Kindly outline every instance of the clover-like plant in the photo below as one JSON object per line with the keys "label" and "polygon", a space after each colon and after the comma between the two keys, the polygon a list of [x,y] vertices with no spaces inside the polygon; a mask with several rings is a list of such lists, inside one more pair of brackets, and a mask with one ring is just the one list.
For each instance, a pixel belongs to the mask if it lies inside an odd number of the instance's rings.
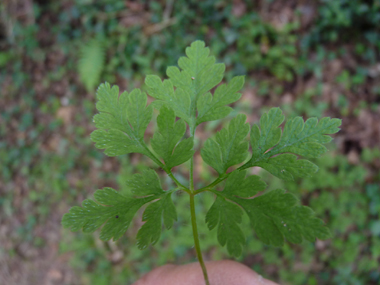
{"label": "clover-like plant", "polygon": [[[327,151],[323,144],[332,141],[329,135],[338,132],[342,120],[326,118],[319,120],[312,118],[305,121],[300,117],[287,120],[282,131],[280,127],[284,121],[284,116],[279,108],[273,108],[262,116],[258,125],[249,126],[245,115],[239,114],[230,121],[229,125],[204,142],[201,152],[202,159],[218,173],[218,178],[203,188],[195,189],[193,175],[194,139],[197,126],[205,122],[225,118],[232,110],[228,105],[238,100],[242,95],[238,93],[244,84],[244,76],[236,76],[227,84],[221,84],[225,68],[224,64],[215,63],[215,58],[209,55],[209,50],[202,41],[195,41],[186,50],[187,57],[180,57],[177,68],[173,66],[167,69],[168,79],[162,81],[158,76],[148,75],[145,80],[149,96],[157,99],[147,106],[147,95],[138,89],[119,94],[119,88],[106,83],[100,85],[97,91],[97,109],[100,113],[93,117],[97,129],[90,135],[96,146],[109,156],[117,156],[132,153],[140,153],[150,158],[169,175],[177,187],[173,189],[163,190],[157,172],[151,169],[133,175],[127,182],[132,194],[127,197],[108,187],[94,193],[95,200],[87,199],[83,201],[82,207],[76,206],[63,216],[62,225],[74,231],[82,230],[86,233],[91,233],[102,226],[100,240],[118,240],[125,233],[137,211],[147,204],[142,217],[144,223],[137,233],[137,247],[143,249],[159,240],[163,225],[170,230],[177,218],[176,209],[171,196],[176,191],[184,191],[189,195],[192,227],[197,257],[202,268],[206,285],[209,283],[199,243],[195,211],[194,196],[206,191],[213,193],[216,199],[206,214],[205,220],[210,230],[217,228],[217,237],[220,244],[227,247],[229,254],[236,257],[241,255],[246,239],[240,227],[243,213],[248,215],[252,227],[258,238],[268,245],[281,246],[285,239],[292,243],[301,243],[304,238],[312,243],[316,239],[327,239],[330,235],[329,230],[310,208],[300,205],[296,197],[281,188],[261,194],[267,186],[258,176],[249,174],[248,168],[259,167],[284,180],[292,180],[296,177],[309,177],[319,169],[314,163],[298,157],[315,158]],[[185,185],[178,181],[170,169],[190,160],[189,184]],[[150,140],[150,148],[144,139],[144,133],[151,120],[154,107],[160,111],[157,119],[158,131]],[[223,191],[214,188],[225,180]],[[189,138],[184,138],[188,126]],[[231,167],[242,165],[229,172]],[[216,87],[213,94],[209,91]]]}

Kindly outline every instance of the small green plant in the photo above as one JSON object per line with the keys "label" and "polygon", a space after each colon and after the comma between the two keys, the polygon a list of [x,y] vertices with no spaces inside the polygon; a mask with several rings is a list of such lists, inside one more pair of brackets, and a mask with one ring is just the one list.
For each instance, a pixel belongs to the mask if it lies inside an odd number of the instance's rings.
{"label": "small green plant", "polygon": [[104,67],[105,54],[105,50],[101,40],[94,39],[89,42],[81,47],[80,52],[80,56],[77,67],[80,79],[85,86],[88,92],[93,92],[95,87],[100,81],[100,76],[102,71]]}
{"label": "small green plant", "polygon": [[[196,253],[204,274],[205,282],[209,284],[206,268],[202,257],[198,235],[195,211],[194,196],[207,191],[216,197],[206,216],[206,222],[210,230],[217,228],[218,241],[232,256],[239,257],[246,241],[240,226],[243,213],[247,214],[258,238],[268,245],[281,246],[285,239],[293,243],[301,243],[303,239],[313,242],[316,238],[327,239],[330,235],[329,230],[310,208],[300,205],[296,197],[281,188],[259,195],[267,186],[258,175],[249,175],[248,168],[259,167],[284,180],[292,180],[296,177],[309,177],[319,169],[314,163],[297,157],[316,158],[328,150],[322,145],[332,140],[329,134],[337,133],[342,120],[326,118],[321,119],[311,118],[304,122],[299,116],[285,122],[283,132],[279,126],[284,122],[284,116],[279,108],[272,108],[261,117],[259,125],[249,126],[243,113],[230,120],[230,124],[204,143],[201,152],[202,159],[218,173],[218,178],[203,188],[195,189],[193,175],[194,139],[197,126],[205,122],[225,118],[232,110],[228,105],[238,100],[242,94],[237,93],[244,86],[244,76],[236,76],[227,84],[217,85],[222,81],[225,68],[224,64],[215,63],[215,58],[209,55],[209,50],[202,41],[195,41],[186,50],[187,57],[181,57],[178,62],[179,67],[168,67],[167,72],[169,79],[162,81],[158,76],[148,75],[145,80],[149,95],[157,99],[147,107],[147,95],[138,89],[119,95],[119,88],[106,83],[99,86],[97,93],[98,102],[96,106],[99,112],[93,119],[97,128],[91,135],[96,147],[104,150],[107,156],[116,156],[132,153],[140,153],[149,157],[168,174],[177,187],[173,189],[163,190],[157,172],[151,169],[133,175],[127,182],[131,192],[129,196],[122,195],[110,187],[95,191],[95,201],[88,199],[84,200],[81,207],[73,207],[62,219],[63,226],[74,231],[82,230],[88,234],[103,226],[100,232],[100,240],[117,240],[125,233],[138,209],[149,203],[143,214],[144,223],[137,234],[137,247],[143,249],[159,240],[163,225],[170,230],[177,218],[176,209],[171,197],[175,191],[184,191],[189,195],[192,226]],[[189,184],[185,185],[179,182],[171,171],[173,167],[183,164],[190,159]],[[145,141],[144,134],[152,117],[153,108],[160,110],[157,119],[158,130],[150,141],[151,149]],[[224,182],[223,190],[215,188]],[[188,127],[189,137],[183,139]],[[218,85],[213,93],[209,92]],[[248,151],[251,144],[251,155]],[[250,132],[250,140],[246,139]]]}
{"label": "small green plant", "polygon": [[262,21],[260,18],[255,18],[245,23],[241,26],[242,31],[240,36],[237,41],[237,49],[242,60],[242,64],[249,70],[267,70],[280,80],[289,81],[293,80],[297,67],[300,63],[297,59],[296,54],[297,52],[295,43],[297,38],[291,33],[298,28],[298,22],[290,23],[279,29],[277,29],[271,25]]}

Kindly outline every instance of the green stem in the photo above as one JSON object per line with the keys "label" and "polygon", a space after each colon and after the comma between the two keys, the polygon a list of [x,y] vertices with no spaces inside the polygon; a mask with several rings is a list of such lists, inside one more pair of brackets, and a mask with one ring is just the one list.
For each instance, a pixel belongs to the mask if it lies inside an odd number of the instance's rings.
{"label": "green stem", "polygon": [[190,194],[190,190],[185,186],[182,184],[175,178],[170,169],[166,169],[168,168],[154,155],[146,145],[144,145],[144,147],[148,154],[147,156],[152,159],[155,163],[163,169],[175,183],[180,189]]}
{"label": "green stem", "polygon": [[[190,162],[190,194],[189,192],[190,200],[191,219],[193,235],[194,239],[194,243],[198,260],[202,269],[203,274],[205,282],[206,285],[210,285],[208,278],[207,270],[203,260],[202,254],[200,246],[199,237],[197,228],[196,217],[194,199],[194,195],[195,195],[193,174],[194,168],[194,156],[192,156]],[[194,140],[196,126],[194,121],[190,126],[190,135],[193,139]],[[195,113],[194,116],[195,118]]]}
{"label": "green stem", "polygon": [[193,192],[194,190],[194,184],[193,175],[194,161],[193,157],[191,157],[190,166],[190,192]]}
{"label": "green stem", "polygon": [[188,193],[189,194],[191,193],[189,189],[178,181],[174,176],[171,171],[167,171],[165,170],[169,176],[177,185],[182,190]]}
{"label": "green stem", "polygon": [[195,191],[194,190],[194,195],[196,195],[205,191],[210,191],[215,186],[229,177],[232,173],[236,171],[240,171],[245,169],[249,167],[247,164],[242,165],[242,166],[227,174],[220,175],[219,177],[210,184]]}
{"label": "green stem", "polygon": [[[195,191],[194,190],[194,181],[193,177],[194,163],[194,154],[191,158],[190,163],[190,179],[190,187],[189,187],[191,192]],[[190,137],[193,138],[193,142],[194,142],[195,130],[195,124],[194,122],[191,126],[190,124]]]}
{"label": "green stem", "polygon": [[210,285],[210,283],[208,279],[208,276],[205,264],[204,263],[201,251],[197,227],[195,210],[194,199],[194,194],[192,193],[188,196],[190,196],[190,201],[191,219],[192,227],[196,252],[198,260],[201,266],[206,285]]}
{"label": "green stem", "polygon": [[211,190],[215,186],[226,179],[232,172],[225,174],[220,176],[210,184],[195,191],[194,190],[194,195],[196,195],[205,191],[207,191]]}
{"label": "green stem", "polygon": [[204,187],[197,189],[199,190],[194,191],[194,195],[196,195],[205,191],[209,191],[217,185],[224,180],[226,180],[232,173],[236,171],[240,171],[245,169],[249,167],[245,165],[247,164],[245,164],[241,166],[233,171],[232,171],[229,173],[221,175],[210,184]]}

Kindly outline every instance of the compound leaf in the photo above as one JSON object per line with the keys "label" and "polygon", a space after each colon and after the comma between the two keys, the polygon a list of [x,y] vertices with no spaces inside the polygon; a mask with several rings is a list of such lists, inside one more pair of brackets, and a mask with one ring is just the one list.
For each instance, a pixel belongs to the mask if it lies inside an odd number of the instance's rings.
{"label": "compound leaf", "polygon": [[179,142],[184,135],[186,131],[186,126],[185,122],[181,120],[175,121],[175,116],[174,111],[167,107],[168,106],[163,106],[160,110],[160,114],[157,118],[159,132],[154,134],[154,136],[151,142],[153,150],[164,160],[165,164],[169,169],[185,162],[192,157],[193,153],[193,139],[186,139]]}
{"label": "compound leaf", "polygon": [[308,160],[297,160],[297,155],[304,156],[308,158],[318,157],[327,150],[322,144],[331,141],[331,137],[327,135],[338,132],[341,124],[341,119],[336,119],[324,118],[319,121],[315,118],[310,118],[305,123],[301,117],[296,117],[286,122],[283,135],[279,127],[285,119],[280,108],[272,108],[269,112],[263,115],[260,120],[260,128],[256,125],[252,126],[250,138],[252,149],[252,157],[245,167],[259,166],[265,169],[274,175],[285,180],[293,180],[295,176],[302,177],[308,177],[315,173],[319,168]]}
{"label": "compound leaf", "polygon": [[124,92],[119,96],[119,89],[116,85],[111,88],[110,84],[106,83],[100,85],[97,91],[98,102],[96,106],[100,113],[94,116],[94,121],[97,128],[91,135],[91,139],[96,143],[95,146],[101,149],[105,149],[105,153],[110,156],[114,156],[129,153],[136,152],[149,155],[145,146],[144,139],[144,133],[152,117],[152,106],[146,107],[147,101],[147,96],[138,89],[134,89],[131,93]]}
{"label": "compound leaf", "polygon": [[246,115],[240,114],[233,119],[232,119],[228,127],[224,128],[216,134],[215,140],[211,138],[206,141],[202,150],[201,151],[201,155],[204,161],[213,168],[221,175],[225,173],[229,167],[240,163],[244,161],[248,154],[248,142],[244,141],[249,131],[249,126],[246,122]]}
{"label": "compound leaf", "polygon": [[[206,223],[210,230],[217,228],[218,241],[233,257],[241,255],[245,239],[240,226],[244,211],[248,216],[252,226],[258,237],[268,245],[281,246],[285,239],[293,243],[300,243],[304,240],[327,239],[330,235],[329,230],[310,208],[300,205],[296,197],[280,188],[258,196],[259,192],[264,191],[266,185],[257,175],[247,175],[246,168],[256,166],[262,167],[274,175],[285,180],[292,180],[296,177],[308,177],[319,169],[309,161],[298,157],[315,158],[328,150],[322,145],[332,140],[330,134],[338,132],[342,120],[325,118],[318,121],[315,117],[305,121],[299,116],[285,122],[283,133],[280,127],[284,121],[284,116],[279,108],[273,108],[261,117],[259,124],[252,127],[250,137],[252,156],[248,162],[231,173],[226,174],[228,168],[242,162],[247,158],[249,144],[246,138],[250,129],[245,115],[238,115],[213,138],[207,139],[201,152],[202,159],[219,173],[218,179],[209,185],[214,185],[226,179],[224,189],[220,192],[208,186],[191,195],[207,190],[216,194],[216,199],[206,215]],[[150,95],[157,100],[147,107],[147,95],[138,89],[119,95],[119,88],[106,83],[100,85],[97,91],[97,108],[100,113],[93,117],[97,129],[90,135],[96,147],[104,150],[107,155],[114,156],[135,152],[149,156],[161,166],[162,165],[147,147],[144,141],[144,134],[152,116],[153,106],[160,111],[157,121],[158,131],[151,140],[152,148],[165,163],[164,170],[170,175],[170,169],[190,159],[193,154],[194,137],[183,139],[188,122],[192,137],[196,126],[204,122],[224,118],[232,111],[228,105],[238,100],[242,96],[238,92],[244,85],[244,76],[234,77],[229,83],[218,86],[222,79],[225,68],[224,64],[217,64],[203,41],[195,41],[186,50],[186,57],[179,58],[178,67],[167,68],[168,80],[162,81],[158,76],[148,75],[145,80]],[[168,192],[163,190],[157,173],[153,170],[145,170],[140,174],[135,174],[126,182],[135,197],[125,197],[110,187],[95,191],[94,200],[88,199],[84,200],[81,207],[73,207],[62,218],[62,225],[74,231],[82,230],[88,234],[101,227],[100,240],[117,240],[125,233],[138,209],[148,203],[142,218],[144,223],[137,233],[137,243],[140,250],[158,241],[162,231],[162,223],[169,230],[178,218],[172,199],[173,190],[190,190],[180,187]],[[214,94],[209,91],[216,87]],[[182,118],[176,122],[176,117]]]}
{"label": "compound leaf", "polygon": [[243,213],[241,209],[235,204],[228,201],[222,197],[217,197],[211,208],[209,210],[206,215],[206,222],[210,231],[218,225],[217,231],[217,235],[219,243],[223,246],[227,245],[227,249],[230,255],[237,257],[241,255],[242,251],[242,248],[245,243],[245,238],[243,233],[239,225],[241,222]]}

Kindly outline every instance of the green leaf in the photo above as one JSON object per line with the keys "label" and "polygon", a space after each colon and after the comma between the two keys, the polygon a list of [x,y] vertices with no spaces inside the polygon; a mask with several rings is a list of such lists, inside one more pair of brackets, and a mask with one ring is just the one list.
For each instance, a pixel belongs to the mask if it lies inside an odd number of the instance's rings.
{"label": "green leaf", "polygon": [[158,76],[152,75],[148,75],[145,80],[148,90],[149,95],[157,99],[159,99],[152,103],[155,108],[159,109],[164,105],[168,106],[175,111],[176,116],[181,118],[190,124],[191,119],[190,108],[191,103],[190,95],[181,89],[177,89],[174,93],[173,83],[169,80],[164,80],[163,83]]}
{"label": "green leaf", "polygon": [[135,174],[126,182],[133,194],[144,197],[126,197],[120,194],[112,188],[105,188],[102,190],[97,190],[94,195],[96,202],[89,199],[84,200],[81,207],[74,207],[67,213],[63,216],[62,223],[65,228],[71,228],[72,231],[77,231],[81,229],[86,233],[92,233],[103,225],[100,235],[100,239],[106,241],[112,239],[117,240],[125,233],[138,209],[147,203],[157,200],[148,206],[145,210],[143,215],[143,219],[146,223],[142,226],[137,235],[138,245],[140,249],[144,248],[150,243],[155,244],[160,237],[162,225],[162,218],[166,228],[170,229],[177,218],[176,210],[171,198],[172,191],[168,192],[163,191],[157,174],[153,169],[144,170],[142,174]]}
{"label": "green leaf", "polygon": [[100,76],[104,67],[105,59],[105,50],[104,45],[101,41],[94,39],[89,42],[81,47],[79,53],[80,54],[77,67],[78,69],[79,78],[86,88],[87,92],[93,92],[95,87],[100,81]]}
{"label": "green leaf", "polygon": [[[259,195],[267,186],[257,175],[248,175],[246,168],[258,166],[285,180],[292,180],[296,177],[307,177],[316,172],[317,166],[305,159],[299,157],[316,158],[327,150],[323,145],[331,140],[330,134],[338,132],[341,120],[324,118],[319,121],[314,117],[305,122],[300,116],[287,121],[282,132],[280,127],[284,121],[284,116],[279,108],[274,108],[262,116],[258,125],[252,127],[250,137],[252,156],[247,163],[227,174],[229,168],[247,160],[249,143],[246,138],[250,130],[245,115],[238,115],[223,129],[205,142],[201,154],[204,161],[218,172],[219,176],[214,182],[200,189],[193,189],[194,180],[189,183],[191,187],[187,188],[173,176],[170,169],[185,162],[194,155],[194,137],[196,127],[203,122],[217,120],[225,117],[233,110],[228,105],[237,101],[242,95],[238,93],[244,84],[244,76],[236,76],[227,84],[221,84],[225,68],[224,64],[217,64],[203,41],[195,41],[186,50],[186,56],[179,59],[177,67],[168,67],[167,72],[169,79],[163,81],[155,75],[148,75],[145,80],[149,94],[157,100],[147,106],[147,95],[138,89],[119,94],[119,88],[106,83],[99,86],[97,93],[97,108],[100,113],[93,117],[97,129],[90,135],[96,147],[104,150],[106,155],[115,156],[135,152],[147,155],[173,179],[177,188],[167,191],[163,190],[157,173],[151,168],[133,176],[125,182],[133,195],[125,196],[110,188],[95,191],[94,200],[88,199],[84,200],[81,207],[73,207],[62,218],[62,225],[74,231],[82,230],[88,234],[101,227],[100,236],[102,240],[118,239],[125,233],[137,211],[147,203],[142,219],[143,223],[137,234],[137,244],[140,249],[156,243],[160,238],[163,227],[170,229],[178,218],[172,199],[172,192],[181,190],[193,196],[204,191],[212,191],[217,197],[206,215],[206,223],[210,230],[216,229],[218,241],[233,257],[241,255],[245,238],[240,226],[243,213],[247,213],[251,224],[259,239],[268,245],[281,246],[285,239],[293,243],[300,243],[304,240],[313,241],[330,237],[330,233],[322,221],[316,217],[311,209],[300,205],[295,196],[280,189]],[[98,78],[101,69],[87,68],[102,65],[105,57],[100,56],[93,62],[87,60],[100,50],[96,47],[86,55],[87,62],[79,61],[83,68],[79,70],[82,81],[89,90]],[[157,156],[150,151],[144,141],[144,134],[152,117],[153,108],[160,110],[157,119],[158,131],[151,140],[152,147]],[[224,190],[218,191],[212,187],[225,180]],[[184,139],[188,123],[191,138]],[[276,49],[272,55],[276,55],[281,49]],[[83,79],[90,74],[92,79]]]}
{"label": "green leaf", "polygon": [[240,93],[236,93],[243,87],[244,83],[244,76],[236,76],[231,80],[229,84],[223,84],[218,87],[215,92],[213,96],[209,92],[200,97],[197,103],[198,116],[196,122],[196,126],[203,122],[216,120],[221,119],[225,117],[231,112],[232,108],[225,106],[234,102],[240,99],[241,95]]}
{"label": "green leaf", "polygon": [[319,168],[307,160],[300,160],[294,155],[283,153],[291,153],[309,158],[317,157],[328,150],[323,144],[332,141],[329,135],[338,132],[341,124],[341,119],[336,119],[324,118],[319,121],[315,118],[310,118],[305,123],[301,117],[296,117],[286,122],[283,135],[281,137],[281,130],[279,127],[284,120],[284,116],[279,108],[272,108],[269,112],[263,115],[260,120],[260,127],[254,125],[251,130],[250,138],[252,149],[252,157],[248,163],[243,168],[257,166],[262,167],[274,175],[285,180],[292,180],[296,177],[308,177],[315,173]]}
{"label": "green leaf", "polygon": [[141,196],[150,195],[160,195],[164,193],[165,193],[162,188],[161,185],[159,178],[155,170],[149,169],[145,169],[147,170],[143,170],[142,174],[137,173],[132,176],[132,178],[128,179],[126,183],[127,185],[130,189],[132,193],[132,194]]}
{"label": "green leaf", "polygon": [[167,167],[170,169],[175,166],[179,165],[187,161],[192,157],[194,153],[193,146],[193,138],[189,138],[183,140],[178,144],[174,150],[174,151],[170,158],[166,163]]}
{"label": "green leaf", "polygon": [[224,188],[223,193],[230,195],[235,195],[241,197],[252,197],[261,191],[264,191],[267,185],[264,181],[262,181],[260,177],[256,175],[252,175],[247,177],[246,178],[247,170],[240,171],[235,171],[231,173],[227,180]]}
{"label": "green leaf", "polygon": [[91,233],[93,232],[104,224],[100,234],[100,239],[106,241],[111,239],[116,240],[120,238],[125,233],[138,209],[145,204],[157,198],[156,196],[145,197],[136,199],[126,197],[120,194],[112,188],[105,188],[102,190],[97,190],[94,195],[94,196],[98,203],[89,199],[84,200],[81,207],[76,206],[71,208],[69,212],[64,215],[62,219],[62,224],[65,228],[69,228],[73,231],[77,231],[81,229],[86,233]]}
{"label": "green leaf", "polygon": [[143,249],[147,247],[150,243],[154,245],[159,239],[161,234],[162,224],[161,220],[163,219],[165,227],[169,229],[173,226],[173,222],[177,220],[177,214],[173,203],[171,197],[171,193],[163,195],[161,199],[149,205],[145,210],[143,216],[144,225],[140,229],[137,234],[137,244],[139,249]]}
{"label": "green leaf", "polygon": [[[240,171],[236,170],[229,175],[226,181],[223,191],[212,190],[217,196],[213,210],[207,219],[210,228],[215,227],[217,218],[216,209],[220,209],[220,211],[226,210],[228,206],[221,204],[225,199],[229,200],[241,206],[250,218],[251,224],[260,240],[269,245],[279,246],[283,245],[285,237],[289,242],[296,243],[301,243],[303,239],[313,242],[316,238],[323,239],[329,238],[330,234],[328,228],[324,225],[323,221],[315,217],[313,212],[310,208],[299,205],[299,201],[291,194],[282,189],[274,190],[257,197],[246,199],[265,189],[265,183],[258,177],[254,175],[246,177],[246,170]],[[230,226],[231,230],[225,229],[228,233],[219,233],[222,235],[234,236],[234,230],[240,241],[240,229],[233,229]],[[232,212],[228,212],[226,216],[232,216]],[[232,220],[236,220],[235,216]]]}
{"label": "green leaf", "polygon": [[94,121],[97,128],[91,135],[91,139],[96,143],[95,146],[101,149],[105,149],[105,154],[112,156],[135,152],[149,155],[144,140],[144,133],[152,117],[152,106],[146,107],[147,101],[147,96],[138,89],[134,89],[131,93],[124,92],[119,96],[119,89],[116,85],[111,88],[110,84],[106,83],[99,86],[97,93],[98,102],[96,106],[100,113],[94,116]]}
{"label": "green leaf", "polygon": [[217,192],[218,195],[214,203],[206,215],[206,222],[210,230],[218,226],[217,234],[219,243],[223,246],[227,243],[227,248],[230,255],[237,257],[241,255],[242,247],[245,243],[245,239],[243,234],[239,225],[241,222],[241,217],[243,213],[239,206],[225,199],[243,197],[251,197],[264,190],[266,186],[265,182],[263,182],[259,176],[253,175],[246,177],[247,171],[243,170],[241,171],[234,171],[229,175],[224,188],[222,192],[223,196],[221,196],[220,192]]}
{"label": "green leaf", "polygon": [[217,197],[214,203],[207,213],[206,218],[206,222],[210,231],[218,225],[217,231],[217,235],[219,243],[223,246],[227,245],[227,249],[230,255],[237,257],[241,255],[242,251],[242,248],[245,243],[245,238],[243,233],[239,225],[242,220],[242,216],[243,212],[237,205],[230,202],[221,197]]}
{"label": "green leaf", "polygon": [[[180,113],[174,106],[173,109],[179,117],[184,119],[189,125],[192,130],[197,126],[196,117],[196,111],[198,98],[209,91],[220,83],[223,77],[225,68],[225,64],[216,64],[214,56],[209,56],[209,48],[205,48],[205,43],[201,41],[195,41],[186,50],[187,57],[181,57],[178,61],[179,68],[173,66],[167,68],[167,74],[171,82],[176,88],[177,97],[180,97],[179,101],[183,101],[186,106],[186,115],[184,112]],[[224,114],[226,113],[226,109],[221,109],[217,111],[220,117],[220,111]],[[177,100],[170,97],[169,95],[170,100],[165,99],[166,102],[173,102]],[[163,105],[159,102],[154,104]]]}
{"label": "green leaf", "polygon": [[277,127],[279,127],[284,120],[284,116],[279,108],[272,108],[268,113],[264,113],[260,119],[260,124],[261,132],[257,125],[253,125],[251,132],[251,142],[253,153],[253,157],[256,156],[262,155],[269,149],[278,143],[281,137],[281,129]]}
{"label": "green leaf", "polygon": [[158,175],[154,170],[149,169],[140,174],[134,174],[127,182],[127,186],[130,187],[133,194],[142,196],[149,195],[153,195],[159,198],[159,200],[149,205],[145,210],[143,216],[144,225],[139,229],[137,236],[137,244],[139,249],[145,249],[150,243],[154,244],[159,240],[161,233],[162,223],[161,221],[163,217],[165,227],[168,229],[172,228],[173,223],[177,218],[175,207],[171,199],[171,192],[166,192],[162,190]]}
{"label": "green leaf", "polygon": [[145,154],[145,150],[141,146],[141,145],[138,141],[132,140],[122,132],[118,130],[112,129],[108,131],[102,130],[95,130],[91,135],[92,141],[96,142],[95,146],[100,149],[105,149],[104,153],[111,157],[125,154],[134,152],[141,153]]}
{"label": "green leaf", "polygon": [[159,133],[155,133],[153,138],[151,142],[153,150],[164,160],[166,166],[170,169],[173,167],[183,163],[190,159],[194,153],[193,148],[193,138],[186,139],[179,142],[184,135],[186,131],[186,126],[185,122],[181,120],[175,121],[175,116],[174,111],[164,105],[160,110],[160,114],[157,118]]}
{"label": "green leaf", "polygon": [[210,138],[205,143],[201,151],[201,155],[204,161],[213,168],[221,175],[225,173],[229,167],[240,163],[244,161],[248,154],[248,142],[244,140],[249,132],[249,126],[246,122],[246,115],[240,114],[233,119],[232,119],[228,127],[223,129],[216,134],[215,140]]}
{"label": "green leaf", "polygon": [[285,238],[292,243],[301,243],[303,239],[314,242],[316,238],[322,239],[326,239],[330,237],[329,229],[324,225],[323,221],[315,217],[313,212],[310,208],[303,206],[299,206],[296,198],[291,194],[281,189],[277,189],[269,192],[253,199],[243,199],[231,197],[231,200],[242,206],[250,218],[251,224],[259,238],[265,243],[269,245],[282,246]]}
{"label": "green leaf", "polygon": [[206,48],[204,41],[194,41],[190,47],[186,48],[186,53],[187,57],[181,57],[177,63],[182,70],[181,72],[177,67],[169,67],[167,70],[167,74],[175,87],[180,88],[186,93],[189,89],[192,103],[196,103],[198,97],[204,94],[220,83],[223,77],[225,66],[224,64],[215,64],[215,59],[213,56],[209,56],[209,48]]}
{"label": "green leaf", "polygon": [[272,153],[289,152],[301,155],[310,158],[316,158],[328,150],[322,145],[331,141],[332,139],[329,134],[337,133],[341,124],[342,119],[332,119],[328,117],[323,118],[318,122],[318,118],[309,118],[305,123],[301,117],[296,117],[290,120],[285,124],[283,136],[280,142],[272,151]]}
{"label": "green leaf", "polygon": [[314,164],[307,160],[303,159],[297,159],[297,156],[290,154],[283,154],[270,158],[264,162],[260,162],[256,163],[256,165],[266,170],[275,176],[287,181],[292,181],[294,176],[299,177],[309,177],[318,171],[318,167]]}

